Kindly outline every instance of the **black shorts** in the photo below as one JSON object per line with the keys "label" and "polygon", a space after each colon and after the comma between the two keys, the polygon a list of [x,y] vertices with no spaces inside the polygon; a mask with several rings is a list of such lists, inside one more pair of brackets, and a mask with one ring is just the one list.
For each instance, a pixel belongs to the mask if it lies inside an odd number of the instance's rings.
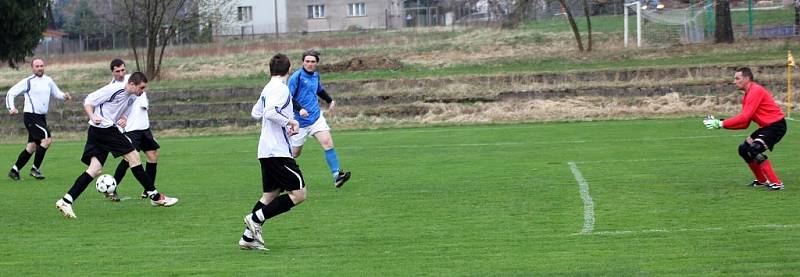
{"label": "black shorts", "polygon": [[263,192],[271,192],[276,190],[287,191],[299,190],[305,187],[305,183],[301,171],[293,158],[275,157],[273,158],[261,158],[259,159],[261,167],[262,177],[262,184]]}
{"label": "black shorts", "polygon": [[102,128],[90,126],[88,130],[86,143],[81,161],[89,166],[92,157],[96,157],[103,165],[107,157],[109,152],[111,152],[115,158],[129,153],[135,151],[133,145],[129,139],[121,133],[119,129],[115,127]]}
{"label": "black shorts", "polygon": [[51,133],[47,126],[46,117],[45,115],[25,112],[23,116],[24,125],[28,131],[28,142],[32,142],[39,143],[43,139],[51,137]]}
{"label": "black shorts", "polygon": [[750,138],[755,139],[761,139],[767,146],[771,152],[774,146],[783,138],[787,131],[787,127],[785,119],[782,119],[767,126],[758,129],[751,134]]}
{"label": "black shorts", "polygon": [[160,148],[160,146],[154,138],[149,128],[144,130],[136,130],[124,133],[124,135],[130,139],[135,149],[139,151],[147,151],[156,150]]}

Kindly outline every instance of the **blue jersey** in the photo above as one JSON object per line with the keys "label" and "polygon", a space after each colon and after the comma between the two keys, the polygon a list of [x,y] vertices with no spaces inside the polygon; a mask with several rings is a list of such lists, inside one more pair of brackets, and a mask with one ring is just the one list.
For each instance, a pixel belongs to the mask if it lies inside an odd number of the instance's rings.
{"label": "blue jersey", "polygon": [[314,72],[310,74],[303,69],[299,69],[291,75],[287,83],[290,92],[292,96],[292,100],[301,106],[309,113],[308,117],[303,118],[297,113],[295,113],[295,118],[299,123],[301,128],[313,125],[319,118],[321,114],[318,97],[317,94],[325,89],[322,86],[318,72]]}

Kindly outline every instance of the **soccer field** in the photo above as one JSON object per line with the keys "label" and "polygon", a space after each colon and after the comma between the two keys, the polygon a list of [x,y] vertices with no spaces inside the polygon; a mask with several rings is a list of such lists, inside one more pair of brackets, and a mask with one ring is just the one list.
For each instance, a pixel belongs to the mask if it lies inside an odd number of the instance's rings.
{"label": "soccer field", "polygon": [[[137,196],[142,189],[129,172],[119,190],[131,199],[116,203],[107,201],[90,186],[74,204],[77,220],[65,220],[54,205],[86,167],[79,162],[83,141],[55,142],[41,170],[48,178],[39,182],[27,176],[30,164],[23,169],[23,180],[15,183],[5,176],[0,183],[0,227],[0,276],[57,275],[145,275],[380,276],[475,275],[522,276],[547,275],[623,276],[640,275],[745,275],[794,275],[800,271],[800,166],[797,156],[800,146],[795,134],[799,124],[789,120],[789,133],[769,156],[787,189],[776,192],[746,186],[753,178],[737,153],[737,146],[752,131],[706,130],[698,118],[684,119],[525,124],[352,131],[334,131],[334,137],[343,167],[353,172],[353,178],[341,189],[334,188],[319,145],[311,140],[298,160],[310,189],[307,201],[268,222],[263,229],[269,252],[242,251],[236,244],[243,229],[242,219],[261,195],[260,172],[256,157],[257,135],[162,139],[157,185],[159,190],[182,201],[172,208],[155,208]],[[10,168],[23,144],[0,144],[0,164]],[[107,162],[105,172],[112,172],[118,161]]]}

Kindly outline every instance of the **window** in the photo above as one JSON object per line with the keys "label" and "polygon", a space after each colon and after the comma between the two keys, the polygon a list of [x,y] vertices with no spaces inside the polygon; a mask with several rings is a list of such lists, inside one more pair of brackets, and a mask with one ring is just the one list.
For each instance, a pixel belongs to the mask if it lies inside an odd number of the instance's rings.
{"label": "window", "polygon": [[354,17],[355,16],[366,16],[366,14],[365,3],[349,3],[348,6],[348,16]]}
{"label": "window", "polygon": [[237,8],[237,17],[238,21],[245,22],[253,21],[252,20],[252,6],[242,6]]}
{"label": "window", "polygon": [[308,17],[309,19],[314,18],[324,18],[325,16],[325,6],[323,5],[309,5],[308,8]]}

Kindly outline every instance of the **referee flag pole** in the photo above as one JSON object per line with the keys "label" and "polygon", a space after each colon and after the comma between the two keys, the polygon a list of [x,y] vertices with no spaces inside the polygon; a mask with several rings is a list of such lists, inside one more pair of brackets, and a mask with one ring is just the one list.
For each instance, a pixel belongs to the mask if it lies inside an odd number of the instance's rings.
{"label": "referee flag pole", "polygon": [[795,65],[795,63],[792,55],[791,50],[788,50],[787,61],[787,115],[786,117],[792,121],[791,114],[793,102],[793,97],[792,75]]}

